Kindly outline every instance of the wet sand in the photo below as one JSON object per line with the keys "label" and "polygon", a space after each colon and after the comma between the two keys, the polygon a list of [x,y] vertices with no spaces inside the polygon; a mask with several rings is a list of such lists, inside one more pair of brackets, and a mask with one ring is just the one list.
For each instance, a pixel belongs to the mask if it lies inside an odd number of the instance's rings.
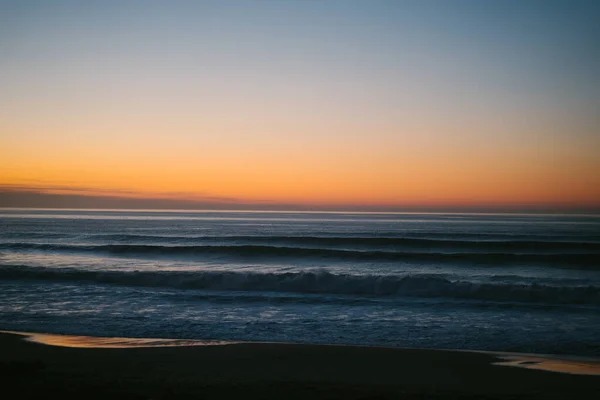
{"label": "wet sand", "polygon": [[[103,398],[158,399],[185,398],[210,399],[236,398],[243,399],[409,399],[430,398],[541,399],[600,398],[600,375],[586,375],[529,369],[549,359],[542,357],[512,355],[510,360],[523,368],[494,364],[507,360],[499,358],[500,354],[438,350],[262,343],[185,342],[174,343],[167,340],[149,339],[136,346],[129,346],[123,338],[101,339],[102,348],[91,348],[84,337],[50,337],[54,345],[44,344],[43,335],[30,341],[17,334],[0,333],[0,375],[3,392],[12,394],[9,398]],[[582,367],[571,372],[593,372],[596,364],[577,359],[574,364]],[[65,339],[76,342],[77,347],[63,347]]]}

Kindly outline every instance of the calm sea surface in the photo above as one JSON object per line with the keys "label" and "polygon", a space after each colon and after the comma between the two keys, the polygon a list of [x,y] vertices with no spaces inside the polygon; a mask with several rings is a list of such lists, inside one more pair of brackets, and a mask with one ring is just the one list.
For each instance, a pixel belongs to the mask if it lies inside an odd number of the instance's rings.
{"label": "calm sea surface", "polygon": [[33,210],[0,209],[0,329],[85,335],[301,342],[491,350],[600,356],[600,216],[433,214],[291,213],[273,212],[200,212]]}

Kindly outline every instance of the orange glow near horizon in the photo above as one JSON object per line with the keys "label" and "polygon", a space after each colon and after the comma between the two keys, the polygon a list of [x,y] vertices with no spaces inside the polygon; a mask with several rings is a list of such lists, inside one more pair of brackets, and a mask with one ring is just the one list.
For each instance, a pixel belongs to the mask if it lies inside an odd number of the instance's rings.
{"label": "orange glow near horizon", "polygon": [[268,156],[255,157],[234,152],[219,154],[213,151],[206,157],[197,157],[190,151],[172,152],[180,157],[166,155],[158,162],[154,152],[120,155],[113,150],[111,160],[103,160],[104,150],[96,148],[96,152],[84,149],[74,152],[75,157],[44,157],[41,153],[11,153],[3,159],[0,174],[0,183],[24,188],[42,186],[46,193],[65,193],[64,187],[72,187],[71,194],[108,195],[144,198],[168,198],[192,200],[210,197],[225,202],[300,204],[308,206],[349,205],[364,206],[463,206],[524,204],[537,205],[598,206],[600,197],[600,185],[593,160],[565,155],[551,159],[540,157],[534,160],[527,153],[506,163],[502,159],[511,155],[496,152],[486,154],[464,151],[458,154],[440,154],[432,159],[419,160],[420,154],[412,156],[407,152],[398,151],[397,158],[383,150],[371,153],[357,149],[346,149],[340,154],[310,152],[306,155],[282,150]]}
{"label": "orange glow near horizon", "polygon": [[47,146],[15,149],[15,144],[4,138],[2,146],[7,152],[0,163],[0,184],[7,185],[47,187],[46,192],[52,193],[53,187],[86,188],[92,194],[130,196],[119,191],[135,192],[134,197],[193,199],[207,197],[231,199],[237,202],[288,203],[319,206],[323,205],[444,206],[510,205],[515,204],[543,205],[562,204],[577,206],[596,206],[600,204],[600,181],[597,173],[599,169],[591,151],[583,149],[573,154],[556,149],[486,149],[405,149],[393,143],[381,148],[349,143],[334,148],[284,145],[266,151],[249,147],[214,148],[199,152],[188,142],[189,147],[167,142],[138,145],[138,151],[131,151],[129,147],[115,147],[110,143],[94,146],[57,144],[50,153]]}
{"label": "orange glow near horizon", "polygon": [[[310,206],[378,206],[389,207],[414,206],[545,205],[600,206],[600,166],[593,147],[557,141],[509,143],[487,138],[485,143],[455,142],[460,137],[456,127],[448,126],[444,136],[436,132],[445,130],[443,126],[424,128],[414,136],[406,131],[411,128],[399,124],[395,131],[349,135],[326,135],[327,127],[307,137],[297,128],[295,133],[285,138],[249,125],[237,132],[222,132],[223,139],[213,138],[205,142],[203,134],[170,133],[165,129],[130,131],[116,124],[105,132],[124,132],[115,136],[88,133],[90,125],[82,124],[70,130],[48,134],[31,141],[39,130],[26,124],[12,131],[20,133],[0,138],[3,155],[0,165],[0,185],[23,188],[42,186],[45,193],[65,193],[64,187],[72,187],[71,194],[107,195],[146,198],[169,198],[191,200],[208,197],[227,202],[294,204]],[[279,125],[278,130],[290,130],[287,125]]]}

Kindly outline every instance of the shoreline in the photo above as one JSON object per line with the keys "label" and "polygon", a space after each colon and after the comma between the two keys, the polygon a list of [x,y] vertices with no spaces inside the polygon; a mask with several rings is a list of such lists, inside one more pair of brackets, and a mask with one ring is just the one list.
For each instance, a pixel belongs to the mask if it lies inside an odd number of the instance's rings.
{"label": "shoreline", "polygon": [[[425,398],[484,398],[491,399],[510,398],[545,399],[579,398],[600,396],[600,376],[551,372],[533,368],[532,360],[521,360],[520,369],[498,365],[500,355],[474,351],[391,348],[360,346],[230,342],[208,345],[201,341],[193,345],[148,346],[151,339],[142,339],[142,346],[110,348],[92,347],[67,347],[42,343],[38,339],[48,337],[38,335],[35,341],[27,340],[27,333],[2,331],[0,335],[0,375],[7,393],[20,393],[19,398],[42,398],[51,393],[63,398],[150,398],[154,399],[187,398],[304,399]],[[68,335],[53,335],[54,340],[58,336],[63,339]],[[520,355],[539,358],[535,355]]]}
{"label": "shoreline", "polygon": [[395,347],[346,345],[328,344],[304,344],[289,342],[256,342],[221,340],[182,339],[154,338],[103,337],[93,336],[46,333],[0,330],[0,334],[8,334],[22,336],[25,341],[52,346],[76,348],[105,349],[122,349],[145,348],[174,347],[219,346],[242,344],[269,344],[309,346],[330,346],[375,348],[409,350],[418,350],[474,353],[490,355],[498,359],[491,365],[505,366],[581,375],[595,375],[600,376],[600,358],[580,356],[508,352],[480,350],[408,348]]}

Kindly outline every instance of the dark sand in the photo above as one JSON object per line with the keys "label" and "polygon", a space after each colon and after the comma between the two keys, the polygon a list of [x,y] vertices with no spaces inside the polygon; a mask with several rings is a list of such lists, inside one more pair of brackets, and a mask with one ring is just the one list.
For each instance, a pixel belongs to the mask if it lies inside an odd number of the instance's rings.
{"label": "dark sand", "polygon": [[154,399],[187,398],[208,399],[238,398],[243,399],[419,399],[423,398],[524,399],[569,399],[600,398],[600,376],[569,374],[493,365],[498,359],[493,355],[471,352],[363,347],[252,343],[212,346],[138,348],[76,348],[53,346],[25,341],[22,336],[0,333],[0,373],[3,399],[41,398],[75,398],[80,399],[101,398]]}

